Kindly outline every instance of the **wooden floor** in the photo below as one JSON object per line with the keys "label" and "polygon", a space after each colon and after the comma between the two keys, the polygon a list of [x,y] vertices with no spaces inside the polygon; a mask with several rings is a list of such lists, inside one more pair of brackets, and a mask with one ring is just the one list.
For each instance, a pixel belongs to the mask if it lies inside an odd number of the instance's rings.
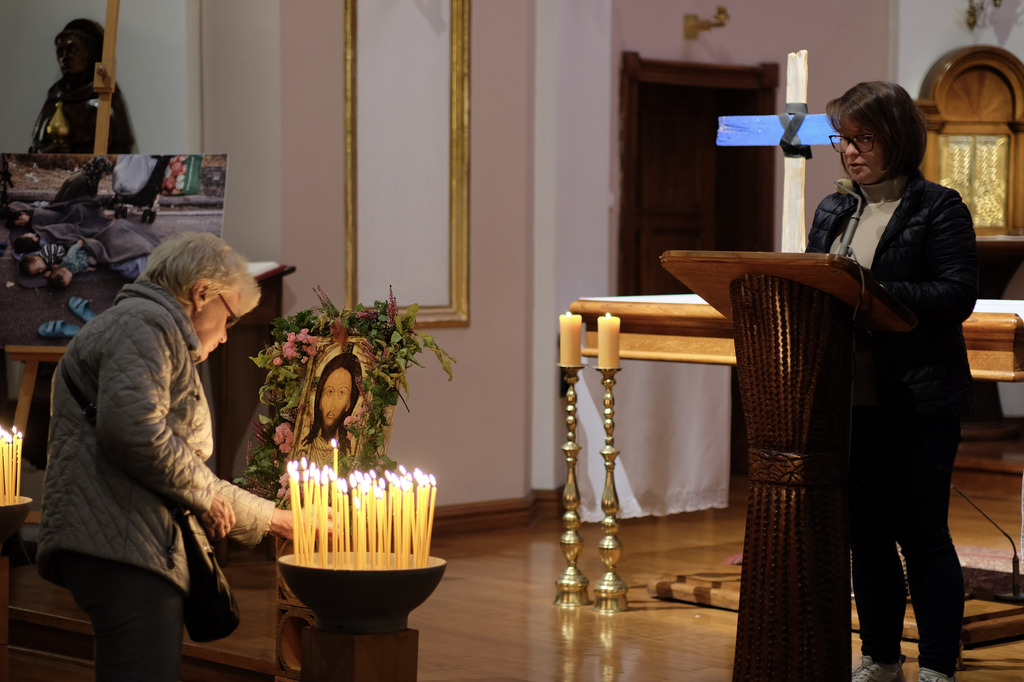
{"label": "wooden floor", "polygon": [[[433,554],[449,561],[445,577],[433,596],[411,615],[409,626],[419,631],[419,679],[425,681],[659,681],[724,682],[730,680],[737,615],[732,611],[652,599],[646,585],[664,574],[719,570],[728,558],[741,553],[747,485],[745,478],[734,479],[729,509],[623,521],[619,535],[625,549],[617,571],[630,587],[630,612],[600,615],[589,608],[567,609],[554,606],[555,580],[566,565],[559,546],[561,519],[544,519],[525,529],[435,538]],[[91,679],[87,665],[74,657],[88,657],[88,627],[64,593],[37,581],[32,567],[15,569],[12,581],[10,679],[22,682]],[[233,553],[227,570],[243,607],[243,628],[226,640],[203,648],[187,644],[184,680],[272,680],[280,670],[274,647],[273,563],[259,556]],[[960,682],[1004,682],[1024,680],[1024,640],[965,650]],[[964,501],[953,495],[950,527],[957,545],[1008,548],[1008,541]],[[1020,537],[1020,474],[1016,474],[1016,495],[1000,491],[1000,486],[962,484],[976,502],[1014,538]],[[586,544],[578,566],[594,585],[605,571],[597,553],[600,525],[588,524],[581,529]],[[907,679],[917,680],[916,645],[906,641]],[[61,659],[28,650],[32,648],[66,651],[71,656]],[[52,630],[56,618],[63,620],[59,637]],[[853,652],[860,649],[853,633]]]}

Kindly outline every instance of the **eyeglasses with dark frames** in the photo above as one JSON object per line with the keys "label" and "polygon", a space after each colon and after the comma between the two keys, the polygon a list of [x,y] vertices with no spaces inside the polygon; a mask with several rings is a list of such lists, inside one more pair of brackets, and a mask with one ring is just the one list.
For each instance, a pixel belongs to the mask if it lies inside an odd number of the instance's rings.
{"label": "eyeglasses with dark frames", "polygon": [[235,315],[225,299],[222,294],[218,294],[219,297],[228,313],[228,317],[225,323],[225,330],[229,329],[235,325],[239,320],[238,316]]}
{"label": "eyeglasses with dark frames", "polygon": [[847,137],[842,135],[830,135],[829,138],[834,149],[840,153],[844,153],[848,148],[851,143],[859,153],[867,153],[873,150],[875,136],[871,134],[864,134],[851,137]]}

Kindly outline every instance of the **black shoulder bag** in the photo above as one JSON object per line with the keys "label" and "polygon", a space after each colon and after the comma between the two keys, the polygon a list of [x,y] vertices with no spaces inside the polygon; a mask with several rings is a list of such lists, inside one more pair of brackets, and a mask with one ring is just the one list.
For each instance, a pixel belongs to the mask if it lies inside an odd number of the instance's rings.
{"label": "black shoulder bag", "polygon": [[177,504],[170,509],[182,534],[190,577],[190,589],[184,601],[184,621],[190,637],[194,642],[208,642],[227,637],[239,626],[239,614],[237,605],[229,584],[218,563],[214,552],[197,517]]}
{"label": "black shoulder bag", "polygon": [[[184,620],[190,638],[195,642],[208,642],[227,637],[236,629],[239,623],[239,614],[237,604],[230,587],[217,561],[213,550],[197,517],[177,504],[165,501],[182,535],[190,578],[190,589],[184,600]],[[95,426],[96,420],[96,407],[86,399],[82,392],[72,380],[65,366],[60,362],[62,376],[71,394],[82,409],[84,417],[89,424]]]}

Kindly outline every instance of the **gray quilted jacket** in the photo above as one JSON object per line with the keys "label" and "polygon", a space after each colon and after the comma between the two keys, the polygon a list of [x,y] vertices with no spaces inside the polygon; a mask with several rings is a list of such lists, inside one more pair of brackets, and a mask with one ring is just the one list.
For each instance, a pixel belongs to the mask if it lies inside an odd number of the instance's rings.
{"label": "gray quilted jacket", "polygon": [[47,465],[45,471],[37,562],[42,577],[61,584],[56,565],[63,549],[139,566],[166,577],[184,591],[188,590],[188,574],[180,535],[162,496],[200,514],[210,509],[214,490],[231,501],[237,521],[229,537],[251,546],[266,535],[274,505],[218,478],[205,463],[213,449],[211,417],[195,362],[198,339],[184,307],[160,286],[147,282],[125,285],[112,308],[92,320],[72,339],[62,360],[76,386],[97,406],[97,424],[89,425],[63,379],[61,369],[54,373]]}

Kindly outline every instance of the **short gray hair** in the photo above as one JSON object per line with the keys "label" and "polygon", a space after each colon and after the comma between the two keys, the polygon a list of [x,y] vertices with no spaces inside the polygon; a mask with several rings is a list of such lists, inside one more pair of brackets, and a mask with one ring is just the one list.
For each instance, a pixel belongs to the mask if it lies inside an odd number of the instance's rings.
{"label": "short gray hair", "polygon": [[149,281],[164,287],[183,305],[189,305],[192,289],[201,282],[205,282],[213,295],[237,290],[241,295],[241,309],[235,312],[240,315],[252,310],[258,302],[260,295],[258,284],[249,272],[247,259],[222,239],[210,233],[186,232],[172,236],[157,246],[150,255],[145,269],[137,281]]}

